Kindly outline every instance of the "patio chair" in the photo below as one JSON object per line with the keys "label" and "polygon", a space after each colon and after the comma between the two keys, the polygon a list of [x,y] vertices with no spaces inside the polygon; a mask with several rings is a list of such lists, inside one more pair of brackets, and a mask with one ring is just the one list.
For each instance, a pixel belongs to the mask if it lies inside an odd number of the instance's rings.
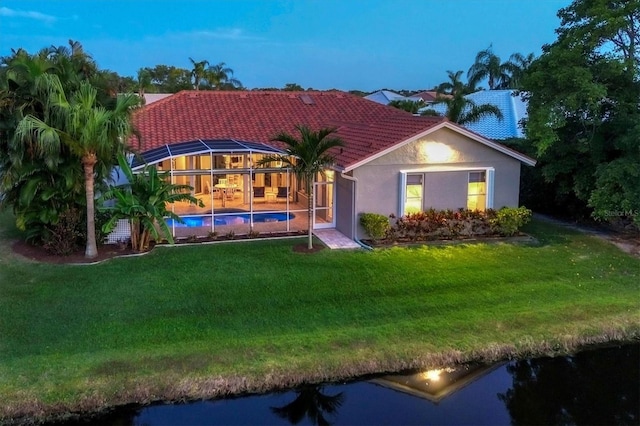
{"label": "patio chair", "polygon": [[233,200],[234,198],[235,188],[226,188],[225,191],[226,196],[227,200]]}
{"label": "patio chair", "polygon": [[[265,187],[253,187],[253,198],[254,202],[257,201],[266,201],[265,192]],[[260,199],[262,200],[257,200]]]}
{"label": "patio chair", "polygon": [[276,196],[276,201],[283,200],[281,201],[286,201],[288,197],[288,188],[286,187],[278,187],[278,190]]}

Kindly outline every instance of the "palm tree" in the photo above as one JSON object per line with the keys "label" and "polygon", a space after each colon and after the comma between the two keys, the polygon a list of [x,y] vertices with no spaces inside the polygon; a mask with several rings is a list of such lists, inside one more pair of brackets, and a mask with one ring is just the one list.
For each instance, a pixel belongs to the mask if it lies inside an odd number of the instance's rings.
{"label": "palm tree", "polygon": [[388,105],[393,107],[399,109],[409,112],[413,114],[418,114],[420,109],[424,108],[427,105],[421,100],[414,101],[409,99],[400,99],[396,100],[390,101]]}
{"label": "palm tree", "polygon": [[146,89],[152,87],[152,77],[150,71],[146,68],[140,68],[137,73],[137,77],[138,95],[143,99],[145,94]]}
{"label": "palm tree", "polygon": [[485,117],[493,115],[502,121],[503,115],[499,108],[494,105],[488,104],[477,105],[465,96],[476,91],[474,83],[468,84],[463,83],[460,78],[464,71],[458,71],[454,73],[451,71],[447,71],[450,80],[439,85],[437,90],[438,94],[432,105],[443,104],[447,107],[445,115],[450,121],[463,125],[476,122]]}
{"label": "palm tree", "polygon": [[197,62],[190,57],[189,59],[192,64],[193,68],[191,72],[191,75],[193,79],[193,86],[195,90],[199,90],[200,86],[202,80],[206,79],[207,71],[207,67],[210,63],[206,60]]}
{"label": "palm tree", "polygon": [[342,392],[335,395],[327,395],[323,393],[323,387],[318,385],[306,385],[296,391],[297,395],[296,399],[284,406],[280,407],[270,407],[273,413],[295,425],[302,421],[306,416],[313,425],[330,425],[329,421],[325,417],[325,413],[331,415],[335,414],[342,404],[344,400],[344,396]]}
{"label": "palm tree", "polygon": [[97,91],[92,85],[85,81],[81,83],[79,89],[67,96],[58,76],[45,74],[43,82],[47,91],[44,120],[29,114],[18,123],[14,138],[18,143],[22,143],[36,155],[54,163],[63,145],[79,158],[84,171],[84,176],[87,222],[87,236],[85,257],[92,258],[97,256],[97,247],[95,235],[95,207],[94,203],[95,167],[100,160],[114,160],[117,153],[125,150],[128,136],[132,130],[129,118],[133,108],[139,105],[140,99],[132,94],[119,96],[113,109],[109,110],[96,104]]}
{"label": "palm tree", "polygon": [[233,70],[227,66],[223,61],[217,64],[209,67],[206,74],[209,83],[215,90],[228,89],[236,89],[242,87],[242,83],[237,79],[233,78]]}
{"label": "palm tree", "polygon": [[522,78],[525,72],[533,62],[535,60],[535,56],[532,52],[525,56],[519,53],[515,53],[510,56],[508,63],[506,65],[510,73],[509,88],[518,89],[520,88]]}
{"label": "palm tree", "polygon": [[510,65],[507,63],[502,63],[499,57],[493,53],[491,44],[487,49],[480,51],[476,56],[474,64],[470,67],[467,74],[469,82],[474,86],[487,77],[490,90],[508,88],[510,77]]}
{"label": "palm tree", "polygon": [[464,95],[472,93],[478,90],[475,87],[475,83],[471,82],[466,84],[461,80],[462,73],[464,72],[460,70],[454,73],[453,71],[447,70],[449,81],[444,82],[437,86],[436,90],[439,95],[451,96],[457,93]]}
{"label": "palm tree", "polygon": [[474,123],[485,117],[494,116],[501,120],[502,120],[503,116],[499,108],[491,104],[486,104],[478,105],[471,100],[461,95],[456,95],[446,98],[439,98],[434,101],[433,104],[442,104],[446,105],[447,110],[445,115],[449,120],[458,124],[463,125]]}
{"label": "palm tree", "polygon": [[73,82],[78,86],[80,81],[92,79],[98,76],[98,67],[91,55],[85,52],[81,43],[70,39],[68,41],[69,47],[63,46],[52,46],[46,50],[48,58],[55,64],[58,74],[62,81]]}
{"label": "palm tree", "polygon": [[282,161],[283,167],[289,167],[300,182],[304,182],[308,200],[308,249],[312,250],[312,220],[314,201],[314,184],[318,174],[324,175],[325,169],[332,167],[335,163],[335,157],[328,152],[333,148],[345,145],[340,138],[331,136],[338,130],[334,128],[322,128],[317,131],[313,131],[309,127],[297,124],[296,128],[300,134],[300,139],[285,132],[280,133],[270,140],[286,144],[285,155],[277,156],[266,156],[259,163],[264,164],[274,161]]}

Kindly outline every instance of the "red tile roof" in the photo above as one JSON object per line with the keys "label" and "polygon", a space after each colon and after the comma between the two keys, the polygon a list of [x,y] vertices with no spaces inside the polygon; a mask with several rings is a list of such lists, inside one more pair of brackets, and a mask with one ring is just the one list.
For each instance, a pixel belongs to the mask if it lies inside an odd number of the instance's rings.
{"label": "red tile roof", "polygon": [[435,91],[421,91],[423,92],[416,93],[410,96],[413,97],[418,97],[422,99],[423,101],[427,102],[431,102],[435,100],[437,96],[437,92]]}
{"label": "red tile roof", "polygon": [[446,121],[443,117],[420,117],[346,93],[337,91],[321,92],[232,91],[184,91],[144,107],[134,115],[134,123],[142,136],[140,150],[144,152],[164,145],[200,139],[233,139],[267,143],[274,146],[283,147],[269,140],[282,131],[296,135],[295,125],[303,124],[316,130],[322,127],[338,127],[336,135],[345,142],[345,146],[335,152],[338,167],[345,168],[368,158]]}

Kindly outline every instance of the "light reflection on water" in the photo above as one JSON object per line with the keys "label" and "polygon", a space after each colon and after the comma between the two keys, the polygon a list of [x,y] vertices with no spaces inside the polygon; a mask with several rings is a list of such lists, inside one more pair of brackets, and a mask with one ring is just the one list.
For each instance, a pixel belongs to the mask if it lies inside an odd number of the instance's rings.
{"label": "light reflection on water", "polygon": [[586,351],[571,357],[544,358],[510,362],[492,366],[471,365],[403,375],[389,376],[342,384],[310,385],[290,391],[261,395],[170,405],[136,406],[124,407],[100,419],[95,418],[65,424],[120,425],[225,425],[248,424],[252,425],[325,424],[369,425],[382,424],[422,425],[429,424],[448,425],[571,424],[640,424],[640,344],[617,347]]}

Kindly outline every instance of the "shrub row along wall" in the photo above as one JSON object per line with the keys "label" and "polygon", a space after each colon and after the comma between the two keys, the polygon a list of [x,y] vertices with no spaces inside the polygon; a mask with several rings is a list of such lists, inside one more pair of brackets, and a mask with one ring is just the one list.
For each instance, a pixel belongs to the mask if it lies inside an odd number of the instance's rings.
{"label": "shrub row along wall", "polygon": [[506,207],[499,210],[491,210],[483,211],[460,209],[455,211],[449,210],[436,210],[432,209],[422,212],[410,214],[398,218],[391,214],[388,218],[382,215],[371,213],[365,213],[361,215],[360,222],[367,233],[373,240],[402,241],[420,241],[444,239],[482,237],[493,236],[512,236],[518,233],[519,229],[531,219],[531,211],[525,207],[513,208]]}

